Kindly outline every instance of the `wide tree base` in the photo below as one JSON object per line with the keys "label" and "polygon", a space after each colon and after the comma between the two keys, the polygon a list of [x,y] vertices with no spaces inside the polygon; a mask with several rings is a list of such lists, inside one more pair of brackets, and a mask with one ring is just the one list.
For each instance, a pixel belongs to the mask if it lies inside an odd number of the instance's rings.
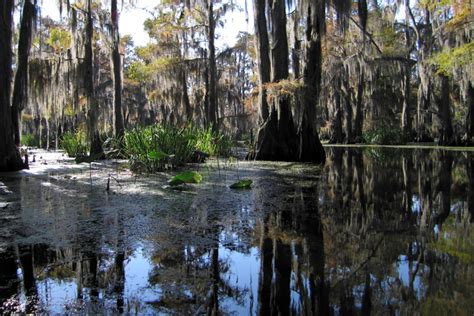
{"label": "wide tree base", "polygon": [[282,117],[278,121],[276,111],[272,111],[271,117],[259,129],[256,142],[252,151],[247,155],[247,159],[252,160],[282,161],[295,162],[311,162],[320,164],[324,163],[326,158],[324,149],[319,139],[318,135],[309,128],[304,128],[299,134],[295,129],[291,117],[286,119]]}
{"label": "wide tree base", "polygon": [[17,149],[12,149],[11,152],[7,153],[4,157],[0,158],[0,172],[16,171],[21,170],[26,168],[26,166],[21,157]]}

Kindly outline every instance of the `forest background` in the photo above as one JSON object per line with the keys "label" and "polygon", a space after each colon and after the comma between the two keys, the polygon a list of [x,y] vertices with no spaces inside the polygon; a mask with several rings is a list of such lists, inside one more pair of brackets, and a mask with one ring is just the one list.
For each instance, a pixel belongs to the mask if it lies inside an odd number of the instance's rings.
{"label": "forest background", "polygon": [[[61,141],[68,133],[83,142],[87,152],[100,154],[105,139],[124,136],[126,130],[156,124],[184,127],[190,125],[211,129],[251,143],[254,157],[259,159],[321,161],[320,140],[331,143],[358,143],[401,144],[409,142],[435,142],[441,145],[472,145],[474,138],[473,62],[474,58],[472,1],[468,0],[332,1],[251,1],[211,0],[162,1],[154,7],[148,4],[144,28],[150,40],[137,46],[130,35],[120,36],[119,21],[127,14],[126,7],[140,5],[133,1],[59,1],[54,3],[60,16],[53,19],[41,12],[51,12],[52,4],[34,0],[8,1],[1,3],[4,23],[15,27],[2,27],[2,46],[0,60],[2,67],[2,124],[1,151],[7,153],[1,164],[3,169],[14,169],[18,156],[14,145],[40,146],[48,149],[61,147]],[[231,46],[226,45],[229,29],[237,30],[246,23],[231,21],[229,14],[239,16],[253,25],[237,35]],[[136,19],[134,27],[139,31],[142,21]],[[14,11],[19,23],[13,24]]]}

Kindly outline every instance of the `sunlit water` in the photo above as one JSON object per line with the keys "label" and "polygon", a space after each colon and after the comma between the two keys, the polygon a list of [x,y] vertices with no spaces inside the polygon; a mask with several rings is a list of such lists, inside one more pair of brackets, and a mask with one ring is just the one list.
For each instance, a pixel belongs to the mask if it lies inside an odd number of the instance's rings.
{"label": "sunlit water", "polygon": [[[302,164],[223,161],[189,168],[203,173],[203,183],[173,190],[165,185],[171,174],[136,177],[116,164],[109,163],[70,168],[67,162],[53,168],[33,165],[30,173],[0,175],[0,312],[76,313],[201,314],[213,313],[247,315],[286,314],[474,314],[474,153],[435,150],[328,148],[325,168]],[[250,178],[254,182],[251,190],[233,190],[228,187],[241,178]],[[111,192],[104,191],[110,174]]]}

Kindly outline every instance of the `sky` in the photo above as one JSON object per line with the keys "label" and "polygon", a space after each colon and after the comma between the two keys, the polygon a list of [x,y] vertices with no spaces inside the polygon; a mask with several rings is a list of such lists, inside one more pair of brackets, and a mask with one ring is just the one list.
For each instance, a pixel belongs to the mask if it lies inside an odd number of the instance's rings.
{"label": "sky", "polygon": [[[136,46],[143,46],[147,44],[149,38],[143,27],[143,22],[152,16],[147,10],[151,10],[161,2],[158,0],[135,0],[133,6],[126,3],[122,9],[119,4],[120,15],[119,26],[121,36],[126,35],[131,35]],[[245,1],[247,1],[249,11],[253,8],[250,0],[238,0],[234,2],[243,9],[241,11],[237,11],[227,14],[225,20],[224,28],[217,30],[217,35],[216,46],[222,48],[228,46],[234,46],[238,33],[242,31],[249,32],[253,32],[252,21],[247,25],[244,9],[245,5]],[[41,7],[43,16],[49,16],[55,20],[59,20],[59,10],[55,0],[43,0]],[[250,20],[253,12],[249,12]],[[109,1],[103,1],[107,4]]]}

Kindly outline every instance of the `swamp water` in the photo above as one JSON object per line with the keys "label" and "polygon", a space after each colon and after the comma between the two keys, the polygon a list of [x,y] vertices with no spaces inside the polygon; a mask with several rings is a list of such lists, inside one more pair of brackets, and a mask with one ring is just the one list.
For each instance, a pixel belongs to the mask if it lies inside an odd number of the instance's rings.
{"label": "swamp water", "polygon": [[[304,164],[224,161],[188,167],[203,174],[203,183],[173,190],[165,186],[171,175],[135,176],[113,162],[79,166],[63,162],[62,167],[40,168],[33,165],[30,171],[0,176],[0,312],[77,313],[200,314],[213,313],[246,315],[287,314],[442,314],[473,315],[474,304],[474,153],[423,149],[391,149],[326,147],[327,162],[324,168]],[[228,187],[242,177],[253,179],[252,190],[232,190]],[[110,174],[111,193],[104,191]]]}

